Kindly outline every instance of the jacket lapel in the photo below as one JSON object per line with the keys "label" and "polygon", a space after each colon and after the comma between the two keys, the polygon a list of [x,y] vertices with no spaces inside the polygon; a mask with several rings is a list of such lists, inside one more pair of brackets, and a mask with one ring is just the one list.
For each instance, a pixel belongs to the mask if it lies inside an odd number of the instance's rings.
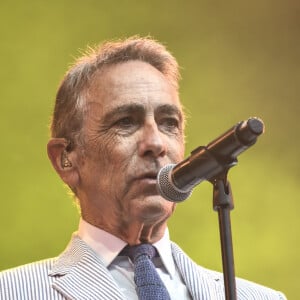
{"label": "jacket lapel", "polygon": [[[67,248],[58,258],[48,275],[55,278],[52,287],[60,293],[67,299],[77,300],[94,299],[124,300],[125,298],[120,292],[118,287],[110,273],[101,260],[88,245],[85,244],[79,237],[75,235]],[[172,243],[172,251],[175,263],[191,295],[194,300],[224,300],[223,280],[221,275],[216,272],[209,271],[199,266],[194,262],[174,243]]]}
{"label": "jacket lapel", "polygon": [[67,299],[105,299],[124,300],[124,296],[119,291],[119,289],[110,273],[104,265],[101,260],[93,251],[90,247],[83,242],[80,238],[74,235],[67,249],[58,258],[53,267],[49,275],[56,278],[52,286]]}
{"label": "jacket lapel", "polygon": [[199,266],[194,262],[174,243],[172,243],[172,251],[175,262],[182,277],[187,286],[193,299],[198,300],[208,300],[206,299],[215,300],[224,300],[223,280],[221,275],[219,273],[206,270],[206,269]]}

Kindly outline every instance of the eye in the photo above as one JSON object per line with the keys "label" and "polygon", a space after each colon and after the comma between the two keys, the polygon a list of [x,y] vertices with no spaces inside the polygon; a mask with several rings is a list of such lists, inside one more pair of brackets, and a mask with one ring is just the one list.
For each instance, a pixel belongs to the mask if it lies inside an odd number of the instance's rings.
{"label": "eye", "polygon": [[166,119],[166,125],[171,128],[171,127],[175,127],[177,128],[179,127],[178,120],[174,118],[170,118]]}
{"label": "eye", "polygon": [[177,118],[169,117],[167,118],[163,118],[160,123],[160,127],[165,131],[173,133],[177,133],[179,130],[179,126],[180,126],[179,122]]}
{"label": "eye", "polygon": [[131,126],[135,123],[134,119],[131,117],[124,117],[120,119],[115,123],[115,125],[120,127],[127,128]]}
{"label": "eye", "polygon": [[116,131],[117,134],[124,135],[130,134],[135,132],[139,127],[139,120],[132,116],[125,116],[127,117],[122,117],[117,120],[114,124],[113,127]]}

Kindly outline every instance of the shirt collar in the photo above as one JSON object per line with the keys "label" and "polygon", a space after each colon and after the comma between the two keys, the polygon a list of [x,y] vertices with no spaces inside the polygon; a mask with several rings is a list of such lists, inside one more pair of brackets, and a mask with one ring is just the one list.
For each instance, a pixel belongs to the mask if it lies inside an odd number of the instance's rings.
{"label": "shirt collar", "polygon": [[126,242],[111,234],[99,228],[92,225],[81,218],[79,223],[78,236],[92,248],[102,259],[106,267],[108,267],[122,249],[126,246]]}
{"label": "shirt collar", "polygon": [[[127,245],[124,241],[117,237],[101,229],[90,224],[81,218],[79,224],[78,232],[78,236],[85,242],[100,256],[104,263],[107,268],[111,263],[118,255],[121,250]],[[175,274],[175,266],[172,254],[170,241],[168,228],[167,228],[162,238],[157,242],[153,244],[156,248],[164,265],[171,277]]]}
{"label": "shirt collar", "polygon": [[167,227],[162,238],[157,242],[153,244],[156,248],[164,265],[171,277],[173,277],[175,274],[175,266],[172,253],[170,240],[169,235],[169,231]]}

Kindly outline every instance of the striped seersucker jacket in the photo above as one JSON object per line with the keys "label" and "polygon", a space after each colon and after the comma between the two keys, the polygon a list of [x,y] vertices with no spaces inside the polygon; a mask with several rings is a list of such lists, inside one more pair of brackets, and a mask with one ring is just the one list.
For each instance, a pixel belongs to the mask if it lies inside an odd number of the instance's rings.
{"label": "striped seersucker jacket", "polygon": [[[0,275],[0,300],[67,300],[65,299],[92,300],[100,299],[109,300],[125,300],[114,280],[109,272],[98,257],[89,246],[84,243],[78,236],[74,235],[68,247],[59,257],[36,262],[1,272]],[[172,249],[175,262],[188,288],[193,299],[202,300],[225,300],[222,274],[202,268],[193,262],[176,244],[172,243]],[[275,300],[286,299],[282,293],[273,290],[245,280],[237,279],[237,290],[238,300]]]}

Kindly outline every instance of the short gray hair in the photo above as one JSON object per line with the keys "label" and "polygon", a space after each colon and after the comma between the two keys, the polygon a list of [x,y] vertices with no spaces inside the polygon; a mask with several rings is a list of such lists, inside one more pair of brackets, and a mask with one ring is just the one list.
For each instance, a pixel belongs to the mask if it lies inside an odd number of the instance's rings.
{"label": "short gray hair", "polygon": [[95,48],[89,48],[83,56],[77,59],[65,75],[58,89],[55,104],[51,125],[51,137],[66,138],[69,142],[69,149],[73,148],[78,141],[83,121],[86,98],[84,92],[87,91],[95,73],[107,66],[132,60],[139,60],[150,64],[164,74],[171,84],[178,90],[178,82],[180,78],[178,63],[171,53],[160,43],[151,38],[147,37],[142,38],[134,36],[123,40],[111,41],[106,42]]}

